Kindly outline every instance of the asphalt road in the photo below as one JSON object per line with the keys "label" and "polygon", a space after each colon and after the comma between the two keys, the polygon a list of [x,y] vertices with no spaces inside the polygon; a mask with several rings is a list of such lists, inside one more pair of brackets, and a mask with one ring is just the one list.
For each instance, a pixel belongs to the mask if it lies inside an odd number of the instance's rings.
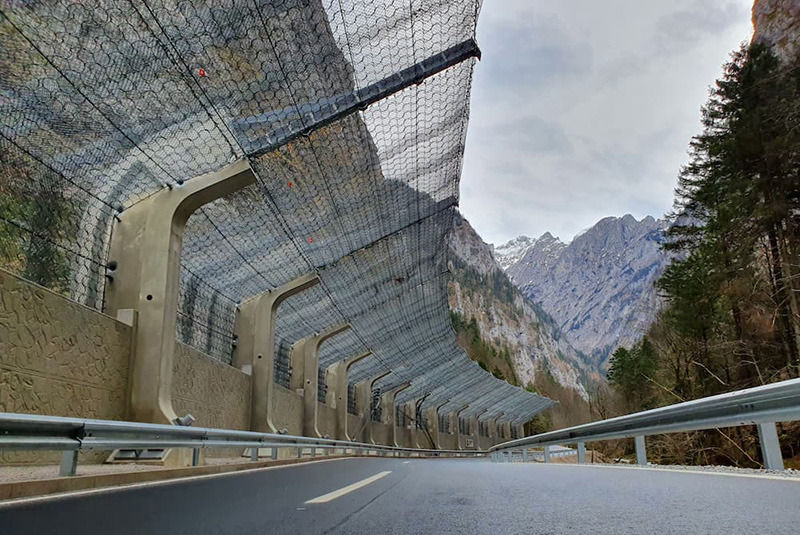
{"label": "asphalt road", "polygon": [[[414,460],[373,458],[333,460],[213,477],[98,493],[0,505],[0,531],[3,535],[32,534],[237,534],[460,534],[785,534],[800,534],[800,482],[646,470],[534,464],[494,464],[484,460]],[[336,491],[371,477],[364,486],[340,496]],[[318,498],[329,501],[305,503]]]}

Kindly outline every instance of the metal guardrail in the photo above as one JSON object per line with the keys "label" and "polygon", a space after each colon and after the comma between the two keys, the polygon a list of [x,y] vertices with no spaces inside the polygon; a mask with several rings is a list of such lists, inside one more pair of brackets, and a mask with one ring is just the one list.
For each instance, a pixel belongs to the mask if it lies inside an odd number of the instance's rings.
{"label": "metal guardrail", "polygon": [[304,449],[310,449],[312,458],[318,449],[325,451],[341,449],[345,452],[350,449],[353,455],[410,456],[414,454],[427,457],[469,457],[484,456],[486,452],[475,450],[438,450],[396,447],[340,440],[211,428],[46,416],[25,414],[0,413],[0,450],[17,450],[62,451],[61,476],[75,476],[79,450],[99,451],[186,448],[193,450],[193,464],[198,464],[199,450],[210,448],[251,448],[251,460],[257,460],[260,448],[272,448],[272,458],[277,460],[277,451],[281,448],[296,449],[300,458]]}
{"label": "metal guardrail", "polygon": [[489,451],[495,461],[512,459],[513,451],[523,451],[523,457],[527,458],[527,450],[532,447],[544,447],[546,460],[549,446],[577,443],[578,463],[585,463],[585,443],[595,441],[628,438],[635,438],[637,464],[647,464],[645,441],[645,436],[747,425],[757,425],[764,464],[767,469],[780,470],[784,469],[775,423],[800,420],[800,378],[758,387],[704,398],[597,422],[567,428],[507,442],[491,447]]}

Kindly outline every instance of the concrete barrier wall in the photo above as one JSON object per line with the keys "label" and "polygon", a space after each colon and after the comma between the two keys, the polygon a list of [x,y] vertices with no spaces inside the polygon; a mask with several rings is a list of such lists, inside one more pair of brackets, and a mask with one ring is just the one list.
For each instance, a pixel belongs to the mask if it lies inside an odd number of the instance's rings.
{"label": "concrete barrier wall", "polygon": [[351,438],[356,441],[363,441],[363,432],[360,432],[362,425],[362,420],[359,416],[350,414],[348,412],[348,432]]}
{"label": "concrete barrier wall", "polygon": [[336,415],[335,410],[327,405],[318,402],[318,416],[317,414],[318,421],[317,426],[319,431],[322,436],[327,436],[333,439],[337,439],[336,434]]}
{"label": "concrete barrier wall", "polygon": [[376,444],[389,445],[391,442],[391,427],[387,424],[376,422],[372,422],[373,430],[373,439]]}
{"label": "concrete barrier wall", "polygon": [[479,439],[478,446],[479,444],[480,449],[487,449],[495,444],[495,440],[491,438],[487,437],[480,436]]}
{"label": "concrete barrier wall", "polygon": [[275,413],[271,419],[278,430],[286,429],[289,434],[296,435],[302,434],[303,422],[303,401],[302,396],[280,385],[276,384],[273,387],[273,406]]}
{"label": "concrete barrier wall", "polygon": [[397,435],[397,441],[399,446],[404,447],[413,447],[411,443],[411,430],[405,427],[398,427],[396,431]]}
{"label": "concrete barrier wall", "polygon": [[421,448],[426,449],[436,449],[436,445],[432,443],[430,439],[428,434],[421,428],[418,432],[418,441]]}
{"label": "concrete barrier wall", "polygon": [[[0,411],[121,420],[128,417],[129,379],[133,328],[112,318],[0,269]],[[252,377],[191,347],[178,343],[175,352],[173,387],[173,405],[177,415],[192,413],[199,426],[235,429],[249,429]],[[303,403],[302,396],[279,385],[273,387],[273,422],[279,430],[285,429],[292,434],[303,434]],[[0,452],[0,464],[15,464],[52,462],[58,459],[58,453],[16,452]],[[318,404],[318,427],[321,434],[336,438],[335,410],[324,404]],[[391,425],[372,423],[375,443],[390,444],[392,440]],[[348,414],[348,427],[354,440],[366,441],[364,434],[358,432],[363,426],[363,418]],[[411,430],[398,427],[397,436],[399,445],[411,446]],[[442,448],[455,449],[454,435],[441,434]],[[106,457],[106,452],[83,454],[83,461],[97,461]],[[419,436],[421,447],[430,447],[421,430]],[[481,439],[481,448],[494,443],[491,439]]]}
{"label": "concrete barrier wall", "polygon": [[452,450],[456,448],[455,439],[455,435],[451,434],[443,433],[439,434],[440,449]]}
{"label": "concrete barrier wall", "polygon": [[[127,416],[128,385],[132,331],[131,327],[0,269],[0,411],[121,420]],[[6,463],[44,462],[59,455],[30,452],[0,452],[0,460]],[[88,454],[93,459],[104,457],[102,453]]]}
{"label": "concrete barrier wall", "polygon": [[195,417],[197,426],[245,430],[249,429],[250,415],[251,377],[237,369],[220,362],[182,343],[177,343],[175,353],[173,385],[173,408],[179,416],[190,413]]}

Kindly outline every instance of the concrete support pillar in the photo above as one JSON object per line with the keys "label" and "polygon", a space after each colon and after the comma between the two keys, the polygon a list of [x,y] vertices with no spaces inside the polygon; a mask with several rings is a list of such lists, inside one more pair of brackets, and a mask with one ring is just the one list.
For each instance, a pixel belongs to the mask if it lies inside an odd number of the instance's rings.
{"label": "concrete support pillar", "polygon": [[581,442],[577,442],[577,448],[578,464],[586,464],[586,450],[585,443]]}
{"label": "concrete support pillar", "polygon": [[516,426],[518,439],[519,438],[525,438],[524,424],[520,424]]}
{"label": "concrete support pillar", "polygon": [[769,470],[785,470],[775,423],[762,423],[757,425],[763,460],[765,468]]}
{"label": "concrete support pillar", "polygon": [[391,431],[388,445],[399,447],[397,440],[397,427],[395,411],[396,407],[395,403],[396,395],[403,390],[409,387],[411,383],[404,383],[381,394],[381,404],[384,423],[390,426]]}
{"label": "concrete support pillar", "polygon": [[473,416],[471,420],[472,430],[474,441],[476,451],[481,449],[480,434],[480,423],[479,419],[481,415],[482,415],[489,410],[484,408],[484,410]]}
{"label": "concrete support pillar", "polygon": [[490,438],[492,438],[494,444],[498,444],[503,442],[502,438],[498,434],[497,423],[497,419],[502,416],[502,414],[488,420],[487,423],[489,431]]}
{"label": "concrete support pillar", "polygon": [[429,424],[431,437],[434,442],[433,447],[435,449],[444,449],[441,447],[439,423],[439,410],[450,401],[442,403],[437,406],[433,407],[428,410],[428,422]]}
{"label": "concrete support pillar", "polygon": [[316,285],[320,282],[315,274],[307,274],[277,288],[244,301],[239,307],[236,322],[237,346],[233,356],[233,365],[240,368],[252,365],[251,424],[251,430],[263,432],[278,432],[272,418],[274,412],[272,408],[273,398],[275,347],[275,328],[277,311],[281,303],[290,297]]}
{"label": "concrete support pillar", "polygon": [[347,358],[327,368],[327,374],[329,378],[328,385],[329,390],[326,399],[327,404],[331,406],[335,409],[336,419],[336,438],[342,440],[354,440],[347,427],[348,417],[348,373],[351,366],[372,354],[368,351],[353,358]]}
{"label": "concrete support pillar", "polygon": [[292,377],[290,383],[291,389],[303,395],[303,435],[311,437],[322,438],[318,428],[318,399],[319,377],[319,347],[328,339],[349,329],[350,324],[342,324],[330,328],[325,331],[303,339],[295,343],[291,352]]}
{"label": "concrete support pillar", "polygon": [[132,206],[120,215],[114,229],[109,255],[110,277],[106,287],[107,311],[111,316],[128,315],[133,311],[138,315],[131,371],[130,396],[130,416],[137,421],[167,424],[173,423],[176,417],[172,405],[172,377],[175,342],[182,242],[185,225],[192,213],[202,206],[254,183],[255,176],[247,161],[240,160],[218,171],[195,177],[178,177],[188,179],[179,186],[162,190]]}
{"label": "concrete support pillar", "polygon": [[644,436],[636,436],[634,440],[635,442],[635,448],[637,461],[637,465],[646,466],[647,464],[646,444]]}
{"label": "concrete support pillar", "polygon": [[462,440],[460,428],[460,414],[470,406],[466,405],[453,413],[453,418],[454,422],[451,422],[451,425],[455,424],[454,430],[455,442],[455,449],[460,450],[464,449],[461,443]]}
{"label": "concrete support pillar", "polygon": [[371,402],[373,386],[375,382],[389,374],[391,372],[387,371],[370,379],[363,380],[356,384],[356,403],[357,411],[362,422],[360,436],[354,439],[369,443],[374,443],[372,433],[373,428],[372,423],[372,411]]}
{"label": "concrete support pillar", "polygon": [[420,448],[417,424],[416,404],[416,400],[411,400],[405,404],[405,409],[406,413],[411,415],[410,436],[410,443],[409,447],[414,448]]}

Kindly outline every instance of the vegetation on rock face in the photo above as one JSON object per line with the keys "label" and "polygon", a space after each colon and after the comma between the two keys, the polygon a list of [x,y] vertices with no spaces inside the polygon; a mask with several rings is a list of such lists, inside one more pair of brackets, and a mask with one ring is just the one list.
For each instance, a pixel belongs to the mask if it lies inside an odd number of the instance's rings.
{"label": "vegetation on rock face", "polygon": [[[666,300],[666,307],[649,330],[647,337],[631,350],[619,349],[615,351],[608,377],[616,395],[618,408],[640,410],[800,376],[800,141],[800,59],[782,65],[766,46],[757,44],[737,51],[712,90],[702,113],[703,132],[691,141],[690,162],[680,173],[672,225],[665,248],[678,253],[656,285]],[[669,462],[757,464],[760,456],[754,430],[747,428],[719,432],[715,431],[656,440],[651,457]],[[786,457],[800,459],[800,430],[795,426],[779,426]]]}
{"label": "vegetation on rock face", "polygon": [[75,238],[76,228],[72,207],[57,184],[39,177],[27,176],[30,168],[22,165],[16,155],[0,147],[0,201],[0,266],[27,279],[62,293],[66,293],[69,287],[69,257],[67,251],[60,243]]}
{"label": "vegetation on rock face", "polygon": [[498,378],[506,381],[515,386],[521,386],[513,365],[510,350],[506,347],[498,347],[482,338],[478,324],[474,317],[469,320],[456,311],[451,311],[451,320],[457,335],[458,344],[466,351],[470,358],[478,363],[484,370],[488,371]]}
{"label": "vegetation on rock face", "polygon": [[536,374],[534,384],[525,386],[528,390],[559,402],[546,412],[539,415],[526,426],[529,435],[586,423],[592,420],[592,415],[589,403],[574,389],[566,387],[557,381],[549,369],[541,367]]}
{"label": "vegetation on rock face", "polygon": [[528,435],[587,422],[591,420],[589,405],[576,390],[561,385],[546,367],[541,367],[537,370],[533,384],[522,385],[516,372],[509,348],[484,339],[481,335],[480,329],[474,317],[469,320],[456,311],[451,311],[451,317],[459,345],[463,348],[471,359],[475,361],[485,370],[515,386],[523,386],[530,391],[557,401],[558,405],[538,415],[526,424],[525,428]]}
{"label": "vegetation on rock face", "polygon": [[525,297],[504,272],[492,253],[491,247],[483,242],[466,220],[458,219],[451,243],[450,268],[453,276],[449,286],[452,324],[457,334],[457,340],[468,355],[487,371],[516,386],[524,387],[557,401],[558,405],[535,418],[528,428],[544,430],[587,422],[590,418],[586,397],[587,385],[601,379],[592,372],[585,358],[566,341],[555,323],[539,306]]}

